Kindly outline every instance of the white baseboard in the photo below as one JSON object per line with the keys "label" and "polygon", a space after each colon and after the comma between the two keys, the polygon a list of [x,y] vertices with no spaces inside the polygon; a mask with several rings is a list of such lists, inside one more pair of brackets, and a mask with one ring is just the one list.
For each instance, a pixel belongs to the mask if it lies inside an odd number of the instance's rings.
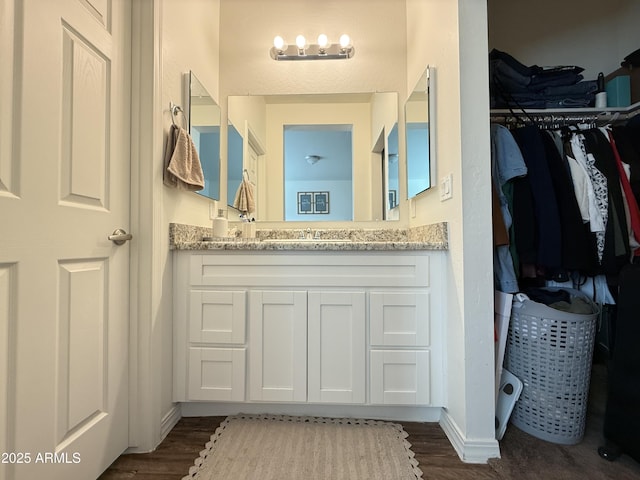
{"label": "white baseboard", "polygon": [[164,440],[168,434],[174,427],[180,419],[182,417],[181,406],[178,402],[172,406],[172,408],[163,416],[161,424],[161,436],[160,441]]}
{"label": "white baseboard", "polygon": [[345,417],[352,418],[362,418],[391,421],[439,422],[441,415],[441,407],[415,407],[346,405],[308,404],[298,404],[294,403],[288,404],[264,403],[232,403],[186,402],[182,404],[182,416],[186,417],[201,416],[227,416],[241,413],[256,414],[306,415],[339,418]]}
{"label": "white baseboard", "polygon": [[495,437],[491,438],[470,440],[465,437],[455,421],[444,408],[440,420],[440,425],[450,441],[462,461],[466,463],[486,463],[491,458],[500,458],[499,444]]}

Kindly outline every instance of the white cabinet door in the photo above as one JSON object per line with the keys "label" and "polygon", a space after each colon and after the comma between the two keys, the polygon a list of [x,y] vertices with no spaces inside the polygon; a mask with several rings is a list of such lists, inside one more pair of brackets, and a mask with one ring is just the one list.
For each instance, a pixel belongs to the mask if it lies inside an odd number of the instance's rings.
{"label": "white cabinet door", "polygon": [[429,292],[370,292],[370,345],[385,346],[428,346],[430,342]]}
{"label": "white cabinet door", "polygon": [[309,292],[308,375],[308,401],[327,403],[365,403],[366,358],[365,349],[365,325],[366,321],[365,292],[355,292]]}
{"label": "white cabinet door", "polygon": [[427,405],[430,401],[429,369],[429,350],[416,351],[412,350],[372,350],[370,354],[370,392],[372,404],[419,405]]}
{"label": "white cabinet door", "polygon": [[289,401],[306,402],[307,346],[307,293],[303,291],[267,291],[255,290],[249,292],[250,352],[250,398],[255,401]]}
{"label": "white cabinet door", "polygon": [[229,401],[245,401],[245,396],[246,348],[224,348],[190,347],[189,352],[189,369],[188,396],[190,400]]}
{"label": "white cabinet door", "polygon": [[191,290],[190,295],[189,332],[189,341],[193,343],[244,344],[245,340],[246,308],[245,303],[246,291],[219,291]]}

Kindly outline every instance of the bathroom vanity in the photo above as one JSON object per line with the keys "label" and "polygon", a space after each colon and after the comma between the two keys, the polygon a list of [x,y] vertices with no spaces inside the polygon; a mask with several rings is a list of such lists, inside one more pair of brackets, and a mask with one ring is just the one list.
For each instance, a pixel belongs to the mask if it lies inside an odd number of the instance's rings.
{"label": "bathroom vanity", "polygon": [[173,399],[177,402],[238,402],[238,411],[247,411],[248,403],[306,404],[325,405],[443,406],[443,368],[446,241],[378,241],[351,235],[334,239],[298,240],[294,238],[232,239],[209,242],[172,240],[174,261],[174,368]]}

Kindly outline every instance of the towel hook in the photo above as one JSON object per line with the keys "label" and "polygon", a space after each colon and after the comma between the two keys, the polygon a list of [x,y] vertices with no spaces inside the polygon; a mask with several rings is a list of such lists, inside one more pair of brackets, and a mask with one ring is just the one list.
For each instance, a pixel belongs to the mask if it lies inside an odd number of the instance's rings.
{"label": "towel hook", "polygon": [[183,124],[185,129],[187,128],[186,123],[186,117],[185,117],[183,109],[179,105],[175,104],[172,102],[170,102],[170,108],[172,124],[177,127],[176,121],[175,120],[178,114],[178,112],[181,112],[183,117]]}

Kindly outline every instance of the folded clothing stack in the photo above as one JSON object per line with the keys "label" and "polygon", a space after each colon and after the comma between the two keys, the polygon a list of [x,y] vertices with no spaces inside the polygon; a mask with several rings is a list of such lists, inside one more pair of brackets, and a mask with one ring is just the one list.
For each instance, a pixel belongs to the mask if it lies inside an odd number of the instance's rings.
{"label": "folded clothing stack", "polygon": [[515,107],[543,109],[548,108],[564,108],[593,106],[598,88],[598,80],[586,81],[581,73],[584,69],[577,66],[564,66],[542,67],[536,65],[530,66],[525,66],[509,54],[493,49],[489,55],[490,91],[492,108],[504,108]]}

